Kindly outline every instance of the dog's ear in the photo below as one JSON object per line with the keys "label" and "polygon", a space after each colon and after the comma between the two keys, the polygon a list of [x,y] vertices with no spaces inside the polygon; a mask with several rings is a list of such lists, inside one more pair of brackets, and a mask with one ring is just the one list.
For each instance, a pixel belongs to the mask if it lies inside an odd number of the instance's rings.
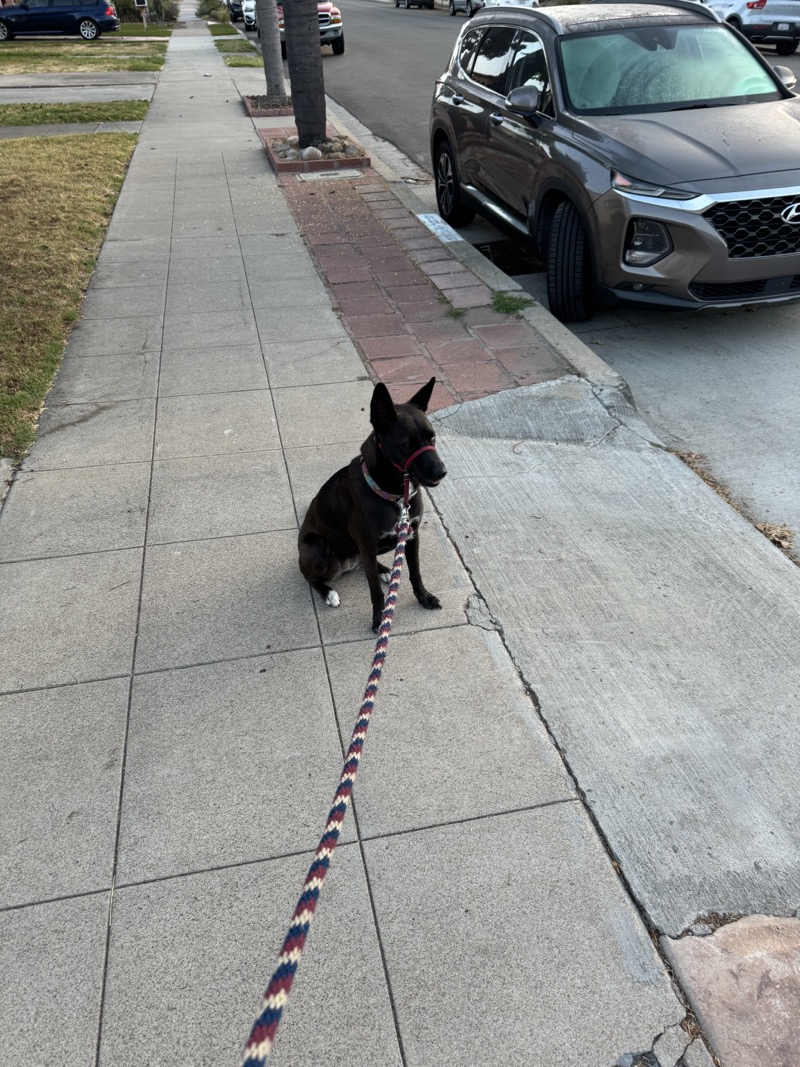
{"label": "dog's ear", "polygon": [[435,383],[435,377],[432,377],[425,386],[422,387],[407,403],[417,407],[424,412],[428,410],[427,409]]}
{"label": "dog's ear", "polygon": [[386,429],[396,421],[397,416],[395,407],[387,388],[383,383],[379,382],[375,387],[371,400],[370,413],[370,421],[376,431],[380,432]]}

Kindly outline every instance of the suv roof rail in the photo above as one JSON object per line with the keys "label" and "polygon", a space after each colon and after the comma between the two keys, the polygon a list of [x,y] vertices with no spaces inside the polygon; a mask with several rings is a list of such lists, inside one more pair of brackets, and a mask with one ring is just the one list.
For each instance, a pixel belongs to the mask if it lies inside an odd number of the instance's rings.
{"label": "suv roof rail", "polygon": [[705,0],[588,0],[588,3],[609,4],[625,4],[629,7],[631,3],[646,5],[650,3],[660,6],[677,8],[703,14],[711,20],[717,22],[722,21],[716,13],[706,6]]}

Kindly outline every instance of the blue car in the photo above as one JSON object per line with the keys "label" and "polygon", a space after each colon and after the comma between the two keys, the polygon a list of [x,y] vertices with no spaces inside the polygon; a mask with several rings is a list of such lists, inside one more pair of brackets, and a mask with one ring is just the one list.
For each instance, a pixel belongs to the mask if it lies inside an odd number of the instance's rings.
{"label": "blue car", "polygon": [[112,32],[119,29],[120,23],[115,7],[106,0],[23,0],[19,4],[0,8],[0,42],[7,41],[19,34],[75,34],[88,41],[98,38],[101,33]]}

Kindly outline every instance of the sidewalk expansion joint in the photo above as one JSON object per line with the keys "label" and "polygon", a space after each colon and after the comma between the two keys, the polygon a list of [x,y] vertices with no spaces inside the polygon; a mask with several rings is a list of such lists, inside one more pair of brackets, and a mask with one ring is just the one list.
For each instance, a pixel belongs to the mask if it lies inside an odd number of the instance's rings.
{"label": "sidewalk expansion joint", "polygon": [[529,805],[483,813],[479,815],[464,817],[374,834],[366,835],[358,839],[364,842],[384,840],[440,829],[447,827],[466,825],[519,814],[579,803],[579,797],[564,797]]}

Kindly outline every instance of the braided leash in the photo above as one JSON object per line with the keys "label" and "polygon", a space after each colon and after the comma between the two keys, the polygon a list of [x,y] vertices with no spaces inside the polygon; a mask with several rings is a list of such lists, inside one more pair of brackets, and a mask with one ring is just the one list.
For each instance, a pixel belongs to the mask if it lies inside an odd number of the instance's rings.
{"label": "braided leash", "polygon": [[264,996],[261,1011],[253,1026],[244,1051],[241,1067],[263,1067],[270,1053],[315,912],[322,885],[330,864],[348,808],[387,652],[388,638],[391,629],[410,526],[406,499],[397,528],[398,538],[389,585],[382,614],[371,671],[326,825],[310,867],[275,969]]}

